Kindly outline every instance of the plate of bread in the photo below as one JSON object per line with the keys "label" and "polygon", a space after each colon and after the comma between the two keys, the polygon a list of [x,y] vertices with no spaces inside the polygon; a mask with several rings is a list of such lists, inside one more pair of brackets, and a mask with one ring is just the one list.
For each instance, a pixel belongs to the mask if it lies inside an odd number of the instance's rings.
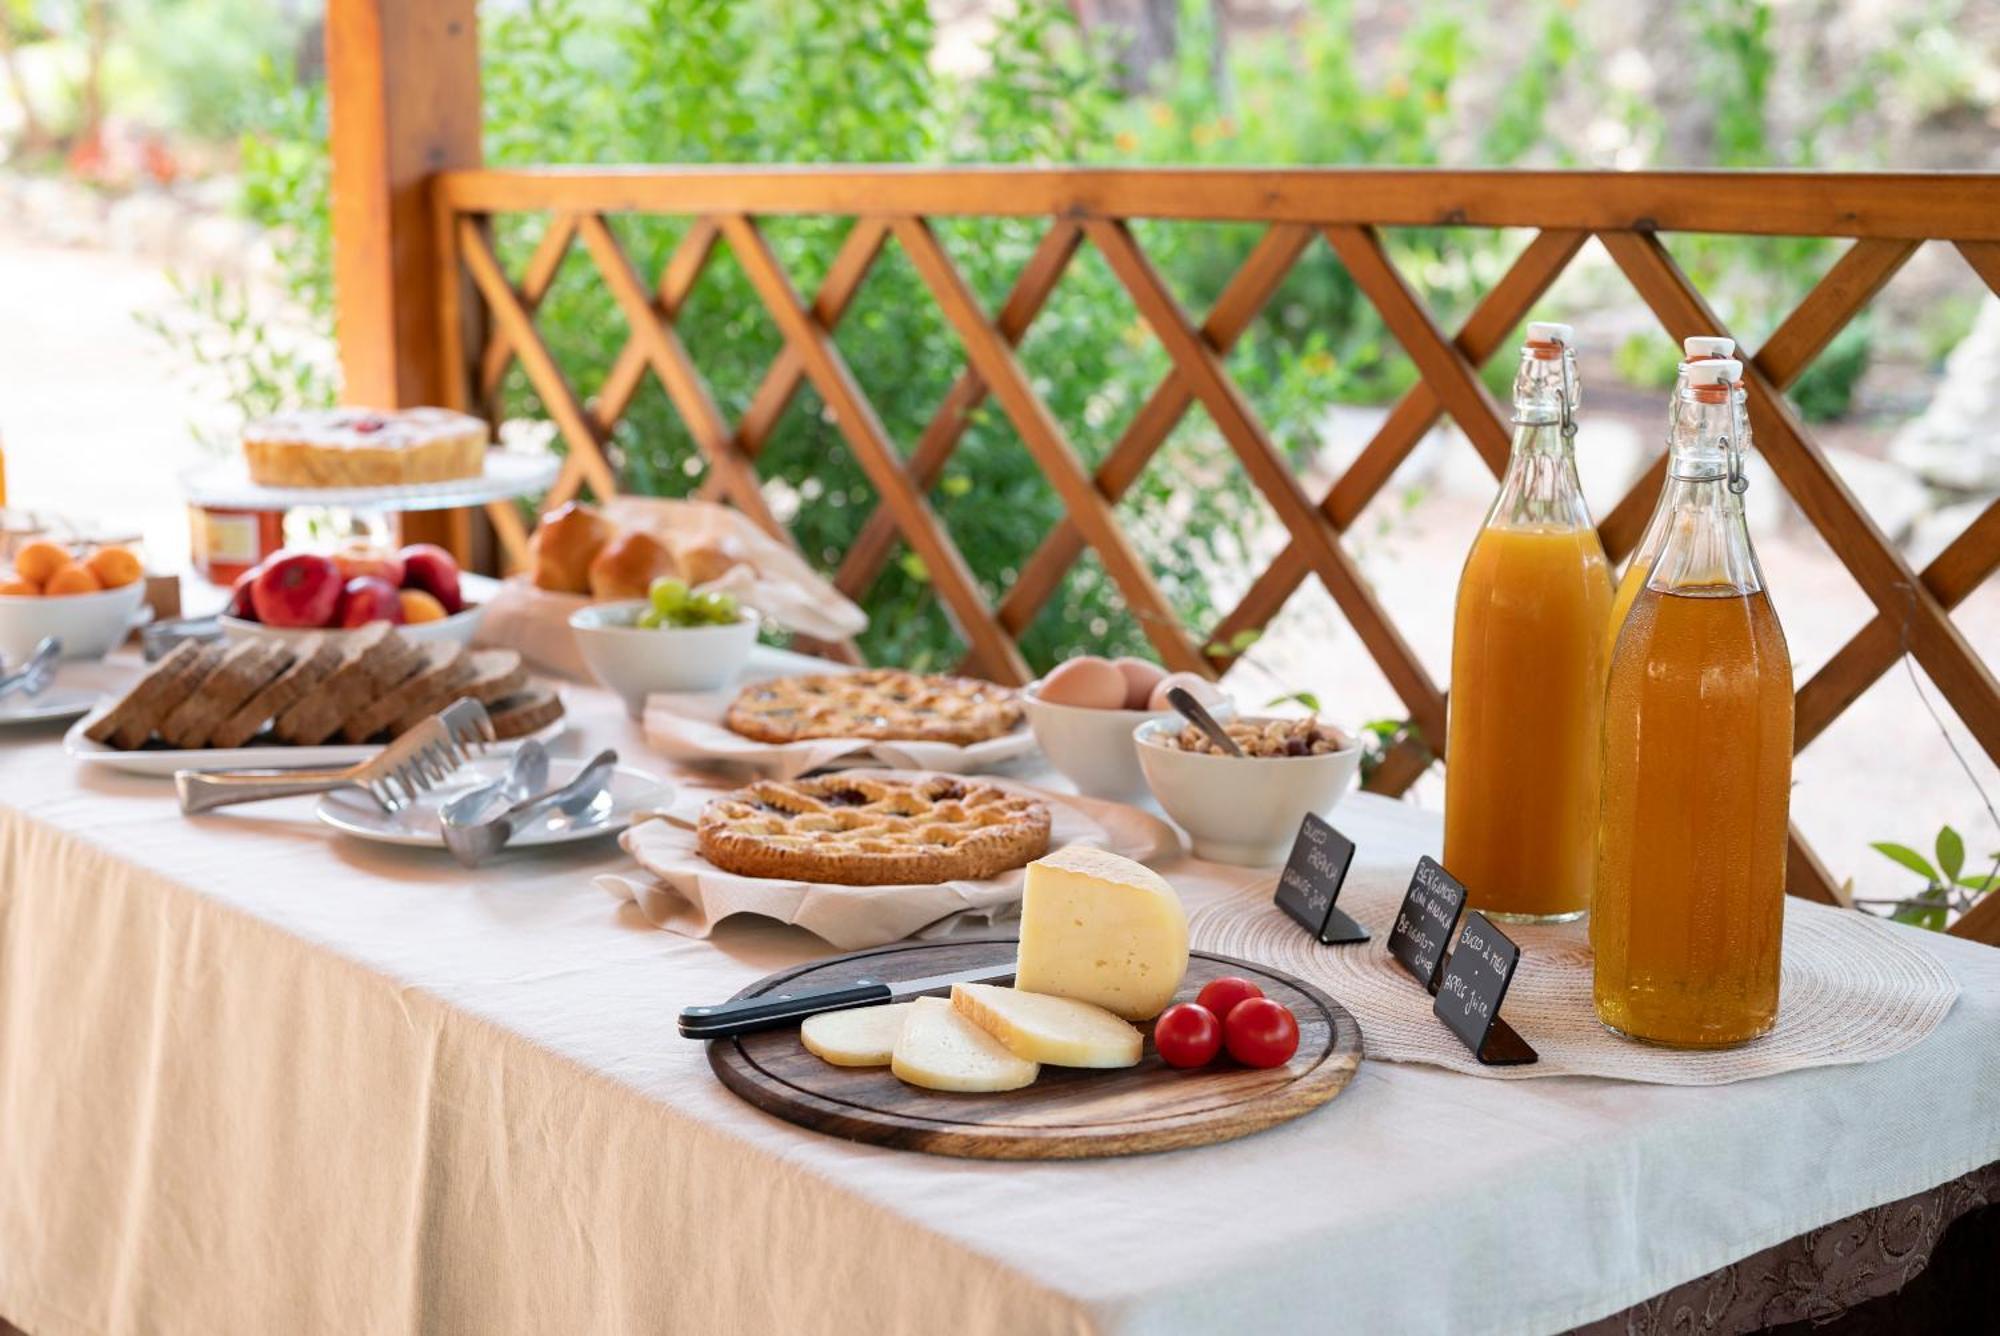
{"label": "plate of bread", "polygon": [[411,642],[383,622],[353,632],[283,641],[258,637],[219,645],[184,640],[156,662],[124,694],[108,699],[75,724],[64,739],[71,756],[138,774],[169,775],[181,769],[340,765],[363,760],[396,735],[463,697],[484,703],[502,744],[526,737],[552,738],[564,728],[563,704],[553,689],[528,677],[518,652],[469,648],[456,642]]}

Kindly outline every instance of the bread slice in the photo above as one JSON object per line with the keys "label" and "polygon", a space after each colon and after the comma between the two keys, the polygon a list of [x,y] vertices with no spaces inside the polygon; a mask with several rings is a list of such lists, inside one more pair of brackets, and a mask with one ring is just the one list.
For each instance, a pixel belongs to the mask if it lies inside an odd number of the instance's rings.
{"label": "bread slice", "polygon": [[342,662],[319,686],[276,718],[275,730],[280,740],[293,745],[319,745],[336,734],[344,722],[369,702],[419,669],[423,658],[415,648],[395,633],[391,623],[372,623],[349,635]]}
{"label": "bread slice", "polygon": [[486,704],[523,691],[530,685],[519,653],[508,649],[473,650],[468,659],[469,674],[446,696],[405,712],[391,725],[391,736],[398,736],[455,700],[469,698]]}
{"label": "bread slice", "polygon": [[193,641],[182,641],[157,662],[118,702],[86,728],[86,737],[122,750],[133,750],[149,739],[158,723],[185,698],[221,655],[216,648]]}
{"label": "bread slice", "polygon": [[157,732],[170,747],[188,749],[204,747],[215,728],[274,677],[291,664],[291,650],[277,640],[259,637],[231,644],[195,689],[162,720]]}
{"label": "bread slice", "polygon": [[522,737],[537,731],[562,717],[564,709],[560,699],[552,688],[537,683],[526,690],[491,703],[487,706],[496,741]]}
{"label": "bread slice", "polygon": [[473,676],[472,654],[463,644],[456,642],[433,642],[420,646],[421,663],[417,671],[390,691],[365,703],[360,710],[344,723],[340,732],[344,741],[361,744],[388,729],[407,714],[425,718],[456,697],[457,688]]}
{"label": "bread slice", "polygon": [[288,709],[333,672],[343,659],[343,651],[332,637],[317,634],[294,641],[290,665],[247,699],[210,733],[208,745],[218,748],[236,748],[245,745],[274,717]]}

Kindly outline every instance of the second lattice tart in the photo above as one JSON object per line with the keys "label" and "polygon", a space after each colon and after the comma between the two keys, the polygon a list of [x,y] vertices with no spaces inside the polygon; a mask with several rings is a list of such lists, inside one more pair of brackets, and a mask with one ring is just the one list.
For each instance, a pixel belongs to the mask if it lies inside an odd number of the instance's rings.
{"label": "second lattice tart", "polygon": [[723,720],[731,731],[758,741],[782,743],[819,738],[928,741],[966,745],[1005,735],[1021,722],[1021,708],[1012,690],[972,678],[919,674],[893,669],[874,669],[855,672],[802,675],[754,683],[741,689]]}
{"label": "second lattice tart", "polygon": [[707,803],[697,823],[698,849],[715,866],[742,875],[856,885],[916,884],[991,877],[1024,865],[1047,850],[1052,817],[1043,802],[992,785],[945,777],[907,779],[849,774],[793,781],[762,781]]}

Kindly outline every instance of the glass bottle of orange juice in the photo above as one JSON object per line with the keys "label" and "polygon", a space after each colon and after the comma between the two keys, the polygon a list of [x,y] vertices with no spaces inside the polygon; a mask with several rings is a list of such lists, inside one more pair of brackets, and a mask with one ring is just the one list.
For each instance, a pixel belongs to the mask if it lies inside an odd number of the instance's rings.
{"label": "glass bottle of orange juice", "polygon": [[1579,917],[1589,908],[1599,805],[1600,727],[1607,654],[1606,628],[1613,591],[1608,566],[1578,481],[1573,447],[1579,398],[1571,332],[1566,325],[1531,323],[1515,385],[1512,456],[1499,493],[1468,555],[1457,593],[1446,748],[1444,864],[1468,888],[1470,905],[1495,916],[1547,920]]}
{"label": "glass bottle of orange juice", "polygon": [[[1609,646],[1613,646],[1632,605],[1665,541],[1667,528],[1675,511],[1669,501],[1670,489],[1663,485],[1660,497],[1644,531],[1628,558],[1624,572],[1618,581],[1607,632]],[[1669,411],[1668,448],[1671,449],[1673,418],[1678,412],[1689,366],[1698,362],[1728,359],[1734,354],[1735,343],[1732,338],[1716,336],[1691,336],[1683,340],[1684,359],[1678,368]],[[1745,417],[1745,446],[1748,447],[1747,417]],[[1743,393],[1739,386],[1735,393],[1740,401]]]}
{"label": "glass bottle of orange juice", "polygon": [[1788,650],[1749,537],[1742,506],[1744,410],[1736,391],[1742,364],[1727,360],[1691,365],[1676,408],[1666,501],[1672,512],[1662,544],[1617,640],[1606,693],[1602,822],[1592,924],[1596,1008],[1602,1023],[1627,1036],[1678,1047],[1724,1047],[1768,1032],[1777,1015],[1793,730],[1793,675]]}

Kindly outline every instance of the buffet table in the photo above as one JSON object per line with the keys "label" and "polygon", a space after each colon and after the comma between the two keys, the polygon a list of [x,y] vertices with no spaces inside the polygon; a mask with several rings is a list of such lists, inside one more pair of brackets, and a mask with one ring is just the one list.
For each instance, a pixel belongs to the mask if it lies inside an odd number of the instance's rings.
{"label": "buffet table", "polygon": [[[829,953],[803,931],[736,918],[704,942],[657,930],[590,882],[629,863],[613,842],[513,856],[470,874],[439,855],[354,842],[313,822],[308,798],[184,819],[166,783],[83,768],[61,754],[59,726],[0,735],[0,1314],[32,1333],[274,1331],[1549,1331],[1592,1322],[1833,1221],[1935,1188],[2000,1161],[2000,951],[1935,935],[1921,939],[1958,979],[1962,995],[1936,1034],[1898,1058],[1701,1089],[1580,1079],[1491,1082],[1416,1065],[1367,1062],[1339,1100],[1293,1123],[1229,1144],[1141,1158],[1038,1164],[973,1162],[852,1145],[771,1119],[728,1094],[673,1022],[681,1006],[722,1000],[758,976]],[[1439,837],[1434,815],[1363,794],[1335,816],[1360,849],[1353,877],[1402,878]],[[614,744],[629,761],[668,774],[609,695],[576,687],[563,755]],[[1268,893],[1269,875],[1186,861],[1163,867],[1193,911],[1219,897]]]}

